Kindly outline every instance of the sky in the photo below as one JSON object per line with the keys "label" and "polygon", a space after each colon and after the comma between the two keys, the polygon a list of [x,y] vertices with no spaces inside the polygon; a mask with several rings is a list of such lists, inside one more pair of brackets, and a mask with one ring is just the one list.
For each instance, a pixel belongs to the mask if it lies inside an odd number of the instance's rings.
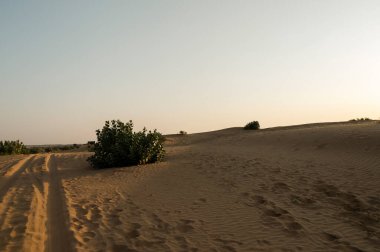
{"label": "sky", "polygon": [[183,1],[173,0],[105,1],[93,0],[73,1],[1,0],[0,5],[0,140],[20,140],[27,144],[57,144],[82,143],[96,139],[95,130],[101,128],[106,120],[119,119],[123,121],[133,120],[136,131],[145,127],[167,134],[184,130],[190,133],[209,131],[244,125],[249,121],[258,120],[262,127],[333,121],[343,121],[358,117],[380,118],[380,1],[376,0],[260,0],[201,0]]}

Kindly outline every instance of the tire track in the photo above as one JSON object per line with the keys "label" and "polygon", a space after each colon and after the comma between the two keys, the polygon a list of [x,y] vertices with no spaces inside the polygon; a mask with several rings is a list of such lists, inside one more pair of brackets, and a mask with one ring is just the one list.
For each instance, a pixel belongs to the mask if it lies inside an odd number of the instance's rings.
{"label": "tire track", "polygon": [[68,215],[64,193],[55,155],[37,155],[29,156],[14,164],[8,165],[11,172],[6,174],[0,178],[0,251],[74,251],[73,244],[73,236],[69,228]]}
{"label": "tire track", "polygon": [[[25,242],[29,239],[26,239],[30,233],[29,229],[31,221],[30,214],[36,211],[33,207],[34,187],[32,178],[35,174],[30,172],[42,165],[43,157],[37,156],[31,156],[17,163],[12,169],[13,171],[11,177],[2,178],[0,212],[0,251],[14,251],[29,250],[30,247]],[[33,237],[33,243],[39,241],[40,237]],[[26,172],[28,168],[30,171]]]}
{"label": "tire track", "polygon": [[43,251],[45,246],[46,238],[46,223],[47,219],[46,210],[48,191],[47,170],[45,163],[46,157],[44,156],[37,160],[36,159],[36,164],[32,166],[28,166],[25,171],[28,176],[30,182],[33,190],[32,195],[30,206],[30,210],[28,216],[28,220],[25,233],[24,245],[23,250],[26,251]]}
{"label": "tire track", "polygon": [[10,168],[14,171],[11,176],[1,178],[0,195],[0,202],[2,202],[3,198],[8,191],[15,183],[20,177],[20,176],[35,158],[35,156],[33,155],[23,159]]}
{"label": "tire track", "polygon": [[17,158],[8,160],[4,162],[0,162],[0,176],[6,176],[13,167],[19,162],[24,159],[26,158],[24,157],[20,157],[22,158]]}
{"label": "tire track", "polygon": [[67,207],[65,199],[64,192],[62,188],[62,182],[58,170],[55,154],[47,157],[46,161],[46,165],[48,169],[49,173],[49,189],[47,209],[48,222],[47,223],[47,230],[48,236],[47,243],[47,247],[46,251],[58,252],[63,251],[67,252],[74,251],[73,242],[73,235],[69,228],[69,221]]}

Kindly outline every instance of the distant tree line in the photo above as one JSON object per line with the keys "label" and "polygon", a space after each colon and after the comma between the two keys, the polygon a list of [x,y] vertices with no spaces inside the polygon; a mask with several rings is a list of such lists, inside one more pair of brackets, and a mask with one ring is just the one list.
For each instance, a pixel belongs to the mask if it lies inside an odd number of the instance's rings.
{"label": "distant tree line", "polygon": [[75,144],[71,145],[56,146],[38,147],[34,147],[30,148],[30,150],[31,154],[42,153],[57,152],[62,151],[66,151],[80,148],[80,145],[78,144]]}
{"label": "distant tree line", "polygon": [[367,121],[371,121],[373,120],[367,117],[363,118],[359,118],[348,120],[351,122],[358,122]]}
{"label": "distant tree line", "polygon": [[60,151],[64,151],[76,149],[80,147],[80,145],[76,144],[71,145],[55,146],[49,146],[29,147],[25,146],[21,141],[17,140],[15,141],[0,141],[0,155],[4,155],[25,154],[29,154],[46,153]]}
{"label": "distant tree line", "polygon": [[18,140],[14,141],[0,141],[0,155],[5,155],[20,154],[24,154],[28,153],[28,149],[27,148],[23,143]]}

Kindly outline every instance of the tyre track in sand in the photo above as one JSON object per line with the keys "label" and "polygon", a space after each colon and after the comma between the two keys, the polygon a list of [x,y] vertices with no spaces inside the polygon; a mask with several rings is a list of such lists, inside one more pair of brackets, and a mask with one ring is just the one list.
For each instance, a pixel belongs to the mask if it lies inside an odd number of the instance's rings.
{"label": "tyre track in sand", "polygon": [[58,170],[55,155],[32,155],[25,158],[14,164],[9,165],[9,170],[0,177],[0,251],[73,251],[73,239],[68,226],[68,215],[60,175]]}
{"label": "tyre track in sand", "polygon": [[53,155],[48,157],[46,161],[46,165],[49,171],[49,194],[47,207],[48,219],[47,228],[48,226],[48,234],[47,247],[46,251],[56,252],[65,251],[65,252],[74,251],[73,244],[73,235],[69,228],[69,218],[61,179],[59,175],[56,157]]}
{"label": "tyre track in sand", "polygon": [[0,190],[0,251],[16,251],[25,250],[26,245],[32,245],[27,242],[32,240],[38,243],[43,237],[40,238],[34,237],[33,233],[28,229],[35,220],[29,216],[39,216],[38,211],[40,209],[32,207],[35,203],[34,196],[34,183],[32,180],[32,176],[34,176],[34,170],[42,170],[43,158],[42,156],[34,155],[26,158],[9,168],[10,172],[1,177]]}
{"label": "tyre track in sand", "polygon": [[8,169],[13,171],[12,173],[6,172],[2,178],[1,177],[0,192],[0,202],[1,202],[4,196],[12,186],[19,177],[21,173],[25,171],[26,167],[32,162],[35,157],[36,156],[31,156],[17,162]]}

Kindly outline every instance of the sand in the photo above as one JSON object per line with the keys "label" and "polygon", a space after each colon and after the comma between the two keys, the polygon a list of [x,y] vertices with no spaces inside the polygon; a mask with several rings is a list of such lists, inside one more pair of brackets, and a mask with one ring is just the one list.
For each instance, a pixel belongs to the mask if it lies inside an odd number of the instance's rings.
{"label": "sand", "polygon": [[254,131],[245,131],[239,128],[182,136],[167,136],[166,146],[167,156],[163,162],[135,167],[92,170],[86,161],[90,153],[83,152],[4,157],[0,157],[0,251],[338,251],[380,251],[380,122],[319,124]]}

